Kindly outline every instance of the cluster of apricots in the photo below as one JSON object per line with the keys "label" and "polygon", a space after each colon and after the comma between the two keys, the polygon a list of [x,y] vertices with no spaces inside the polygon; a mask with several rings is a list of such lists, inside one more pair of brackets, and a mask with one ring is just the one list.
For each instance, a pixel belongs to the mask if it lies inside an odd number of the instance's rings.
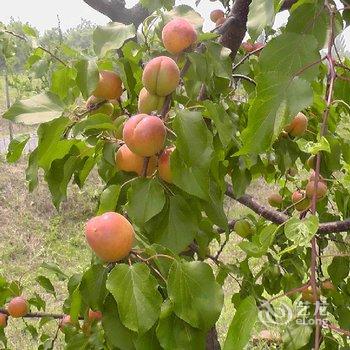
{"label": "cluster of apricots", "polygon": [[7,307],[7,313],[9,314],[1,313],[0,314],[0,327],[2,328],[6,327],[8,318],[8,316],[10,316],[14,318],[19,318],[25,316],[29,311],[29,305],[26,299],[22,296],[18,296],[18,297],[13,298],[9,303]]}
{"label": "cluster of apricots", "polygon": [[[316,172],[312,171],[307,183],[305,189],[299,189],[293,192],[291,198],[293,204],[295,209],[300,212],[303,212],[309,209],[311,205],[311,201],[315,192],[315,173]],[[327,189],[328,191],[326,180],[321,176],[319,176],[319,180],[317,185],[316,200],[319,201],[323,199],[327,193]],[[274,207],[280,208],[283,202],[282,196],[278,193],[273,193],[268,197],[268,201],[271,206]]]}
{"label": "cluster of apricots", "polygon": [[316,296],[314,296],[311,286],[309,286],[302,291],[301,295],[301,299],[304,301],[312,303],[316,303],[317,299],[319,299],[321,295],[325,294],[326,296],[329,292],[337,290],[333,283],[329,280],[326,280],[321,283],[321,288],[318,287],[316,291]]}
{"label": "cluster of apricots", "polygon": [[[122,136],[124,144],[117,151],[115,157],[117,170],[136,173],[141,176],[147,166],[146,176],[151,176],[158,170],[159,177],[164,181],[172,184],[172,174],[170,164],[170,157],[175,148],[174,146],[165,147],[166,142],[167,130],[163,120],[164,116],[161,112],[167,96],[173,93],[179,85],[180,79],[180,71],[176,62],[168,56],[160,56],[150,60],[143,69],[142,81],[144,86],[139,95],[138,108],[139,113],[126,120],[123,126]],[[113,262],[121,260],[130,254],[133,244],[135,233],[131,224],[123,215],[113,212],[108,212],[90,219],[86,224],[85,233],[88,244],[97,256],[105,262]],[[165,25],[162,32],[163,45],[170,54],[177,55],[192,46],[197,41],[197,34],[193,25],[184,19],[176,18]],[[106,100],[117,96],[102,96],[101,92],[98,97]],[[103,80],[100,79],[98,92],[102,91]]]}
{"label": "cluster of apricots", "polygon": [[[99,311],[94,311],[90,309],[89,310],[87,316],[88,316],[81,329],[82,329],[85,334],[89,334],[91,330],[91,325],[94,323],[99,322],[102,318],[102,313]],[[62,319],[61,319],[59,323],[59,327],[63,332],[66,327],[70,326],[79,328],[80,327],[79,322],[74,322],[71,317],[70,315],[64,315]]]}

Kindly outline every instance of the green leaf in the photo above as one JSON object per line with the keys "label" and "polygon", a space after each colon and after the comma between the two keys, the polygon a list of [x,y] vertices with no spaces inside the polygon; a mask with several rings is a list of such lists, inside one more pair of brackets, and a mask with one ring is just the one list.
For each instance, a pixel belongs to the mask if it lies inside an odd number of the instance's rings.
{"label": "green leaf", "polygon": [[62,159],[55,159],[51,164],[50,170],[46,174],[46,179],[52,196],[52,200],[54,205],[58,210],[62,201],[66,199],[67,195],[67,187],[78,164],[79,158],[75,156],[68,156]]}
{"label": "green leaf", "polygon": [[76,83],[80,90],[84,98],[87,99],[91,95],[95,89],[99,80],[99,73],[97,65],[94,60],[88,60],[84,59],[79,61],[75,64],[75,68],[77,72],[76,79]]}
{"label": "green leaf", "polygon": [[320,55],[318,51],[318,43],[314,36],[310,35],[305,35],[301,38],[299,34],[287,32],[272,39],[261,52],[260,59],[260,67],[264,75],[268,75],[268,72],[275,72],[289,78],[290,80],[298,76],[309,82],[315,79],[318,73],[318,67],[320,63],[306,69],[304,68],[312,63],[316,62],[320,59]]}
{"label": "green leaf", "polygon": [[151,274],[149,269],[145,264],[137,263],[130,266],[123,264],[118,264],[112,271],[108,277],[107,282],[107,288],[112,294],[117,302],[120,318],[123,324],[131,330],[142,334],[148,331],[154,324],[159,317],[162,298],[158,290],[158,284],[156,280]]}
{"label": "green leaf", "polygon": [[[324,2],[318,0],[311,3],[305,3],[299,6],[293,11],[292,11],[290,16],[286,27],[286,31],[296,33],[300,35],[302,41],[304,40],[303,37],[305,35],[311,34],[317,39],[319,48],[323,48],[326,41],[327,32],[328,26],[328,16],[326,8],[324,6]],[[317,25],[308,25],[314,21],[317,17]]]}
{"label": "green leaf", "polygon": [[174,311],[177,316],[194,327],[207,331],[215,324],[221,312],[223,304],[223,292],[220,286],[216,281],[211,268],[208,264],[199,261],[185,262],[174,261],[170,270],[168,280],[167,286],[169,298],[172,302],[174,306]]}
{"label": "green leaf", "polygon": [[249,153],[258,154],[267,150],[277,138],[282,130],[299,111],[311,104],[312,100],[312,91],[309,84],[304,80],[296,78],[291,81],[285,80],[281,82],[282,77],[275,73],[271,72],[269,74],[259,75],[257,79],[257,96],[249,110],[248,123],[247,128],[243,130],[242,136],[243,146],[236,155],[250,154]]}
{"label": "green leaf", "polygon": [[330,153],[331,153],[331,150],[330,145],[328,141],[325,137],[322,136],[319,142],[316,143],[311,141],[308,141],[304,139],[300,139],[296,141],[297,144],[299,148],[302,152],[309,153],[315,155],[320,152],[323,151]]}
{"label": "green leaf", "polygon": [[198,227],[197,217],[196,214],[184,198],[179,195],[170,196],[169,202],[165,210],[156,217],[150,223],[150,227],[152,242],[158,243],[168,248],[177,253],[183,251],[194,239],[197,233]]}
{"label": "green leaf", "polygon": [[247,344],[251,335],[252,331],[257,320],[259,311],[256,305],[256,303],[253,297],[249,296],[242,301],[239,306],[236,312],[230,325],[224,345],[223,350],[229,350],[233,349],[238,350],[243,350]]}
{"label": "green leaf", "polygon": [[38,165],[43,168],[46,172],[50,169],[52,162],[57,159],[61,159],[65,157],[69,152],[71,148],[77,141],[73,140],[65,140],[62,136],[65,131],[70,124],[70,119],[61,117],[50,122],[42,124],[39,126],[37,134],[38,134],[37,161]]}
{"label": "green leaf", "polygon": [[[161,345],[163,349],[168,350],[180,350],[205,349],[205,332],[190,326],[190,325],[178,317],[170,310],[163,311],[164,308],[169,308],[167,301],[162,307],[162,314],[159,321],[157,329],[157,336]],[[173,308],[170,306],[171,310]]]}
{"label": "green leaf", "polygon": [[349,273],[349,267],[350,265],[349,258],[345,257],[334,257],[331,263],[328,267],[327,270],[332,280],[335,285],[339,285],[339,283],[343,282],[348,275]]}
{"label": "green leaf", "polygon": [[285,223],[285,227],[284,231],[287,238],[292,241],[295,245],[300,246],[304,246],[308,245],[311,239],[317,232],[319,225],[318,217],[313,215],[301,220],[295,217],[290,219]]}
{"label": "green leaf", "polygon": [[62,271],[56,263],[49,262],[49,263],[46,262],[42,264],[41,267],[49,271],[54,273],[58,278],[61,282],[62,281],[66,280],[68,276]]}
{"label": "green leaf", "polygon": [[55,289],[50,280],[46,277],[42,275],[39,276],[35,278],[37,279],[35,279],[39,284],[42,287],[49,293],[55,296],[56,298],[56,294]]}
{"label": "green leaf", "polygon": [[100,215],[106,212],[113,211],[115,211],[119,197],[120,193],[121,187],[120,185],[111,185],[106,188],[105,188],[100,197],[99,204],[99,208],[97,214],[98,215]]}
{"label": "green leaf", "polygon": [[113,121],[110,116],[101,113],[97,113],[97,114],[90,116],[87,118],[76,124],[73,129],[73,133],[75,136],[80,134],[89,130],[117,130],[117,128],[113,122]]}
{"label": "green leaf", "polygon": [[107,294],[108,294],[106,287],[107,274],[107,270],[101,265],[93,265],[84,273],[81,281],[80,288],[81,293],[85,302],[94,310],[102,310],[103,304]]}
{"label": "green leaf", "polygon": [[218,132],[221,143],[226,148],[232,140],[234,133],[234,128],[232,120],[225,110],[221,104],[215,103],[211,101],[207,100],[208,101],[204,101],[204,105],[207,109],[209,118],[213,120]]}
{"label": "green leaf", "polygon": [[79,284],[76,289],[73,292],[70,297],[70,315],[74,321],[77,321],[79,316],[81,306],[82,306],[83,301],[82,296],[79,289]]}
{"label": "green leaf", "polygon": [[8,147],[8,152],[6,156],[6,160],[10,163],[14,163],[19,160],[26,145],[30,138],[30,135],[26,134],[22,134],[24,135],[19,135],[14,137],[11,141]]}
{"label": "green leaf", "polygon": [[113,22],[105,26],[96,28],[93,34],[94,52],[99,56],[105,56],[106,53],[111,50],[117,50],[121,48],[126,40],[133,38],[136,34],[134,24],[126,25],[121,23]]}
{"label": "green leaf", "polygon": [[25,100],[18,101],[13,104],[8,111],[4,113],[3,117],[16,123],[22,123],[26,125],[32,125],[36,124],[43,123],[59,118],[62,114],[64,109],[60,101],[57,96],[51,93],[47,93],[45,94],[37,95]]}
{"label": "green leaf", "polygon": [[269,248],[273,242],[278,229],[277,225],[271,224],[262,229],[262,230],[258,236],[253,236],[253,242],[247,241],[241,241],[238,245],[247,255],[252,257],[259,258],[266,254]]}
{"label": "green leaf", "polygon": [[284,346],[283,349],[286,350],[297,350],[301,349],[309,343],[313,331],[313,327],[303,324],[297,324],[295,321],[286,327],[285,332],[282,337]]}
{"label": "green leaf", "polygon": [[128,192],[128,201],[127,210],[128,214],[132,219],[138,226],[142,226],[148,221],[160,212],[163,208],[165,204],[165,196],[163,188],[157,179],[141,179],[141,178],[134,181],[131,186]]}
{"label": "green leaf", "polygon": [[252,40],[255,41],[256,39],[267,26],[272,27],[274,20],[275,15],[274,6],[274,0],[252,0],[252,1],[249,7],[249,10],[247,26],[249,34]]}
{"label": "green leaf", "polygon": [[174,130],[177,135],[176,144],[176,150],[172,153],[171,160],[171,168],[173,175],[174,184],[190,194],[205,200],[209,200],[209,195],[208,191],[209,185],[209,169],[213,151],[212,148],[212,137],[206,126],[204,120],[199,112],[194,112],[182,111],[177,114],[173,122],[173,126]]}
{"label": "green leaf", "polygon": [[70,90],[71,88],[75,86],[75,81],[77,73],[75,69],[70,67],[63,67],[61,68],[53,71],[51,79],[51,91],[57,95],[63,100],[68,96],[69,96]]}
{"label": "green leaf", "polygon": [[133,343],[133,339],[135,338],[136,334],[127,328],[123,325],[120,319],[119,314],[116,303],[112,296],[109,294],[104,305],[102,323],[104,331],[105,332],[107,341],[111,348],[127,350],[134,350],[135,348]]}
{"label": "green leaf", "polygon": [[160,350],[164,349],[160,346],[155,330],[154,326],[151,330],[137,337],[137,338],[134,342],[136,350]]}

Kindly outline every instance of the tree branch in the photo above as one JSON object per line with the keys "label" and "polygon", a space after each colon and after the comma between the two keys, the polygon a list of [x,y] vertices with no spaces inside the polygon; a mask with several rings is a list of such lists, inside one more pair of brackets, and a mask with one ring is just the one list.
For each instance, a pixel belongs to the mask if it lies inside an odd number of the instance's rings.
{"label": "tree branch", "polygon": [[129,9],[125,9],[125,0],[82,0],[87,4],[94,9],[108,17],[114,22],[118,22],[126,24],[134,24],[136,28],[149,16],[149,12],[143,7],[139,3]]}
{"label": "tree branch", "polygon": [[[234,197],[232,186],[228,183],[227,185],[226,195],[252,210],[252,211],[261,216],[267,220],[278,225],[282,224],[290,218],[290,217],[283,213],[266,207],[261,204],[255,199],[251,196],[246,194],[239,198]],[[350,219],[340,221],[330,222],[320,224],[318,232],[324,234],[350,231]]]}

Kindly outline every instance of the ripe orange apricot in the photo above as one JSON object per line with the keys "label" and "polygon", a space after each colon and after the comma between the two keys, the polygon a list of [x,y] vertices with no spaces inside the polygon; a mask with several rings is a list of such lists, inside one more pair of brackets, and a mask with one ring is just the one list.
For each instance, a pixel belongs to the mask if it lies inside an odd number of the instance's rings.
{"label": "ripe orange apricot", "polygon": [[220,18],[224,18],[224,12],[220,9],[215,9],[217,10],[213,10],[210,14],[210,18],[212,22],[216,23]]}
{"label": "ripe orange apricot", "polygon": [[165,25],[162,32],[162,38],[163,44],[167,51],[174,55],[179,53],[189,47],[196,42],[197,38],[197,34],[195,29],[193,25],[185,19],[179,18],[175,18]]}
{"label": "ripe orange apricot", "polygon": [[166,137],[166,129],[162,120],[158,117],[145,114],[139,114],[132,117],[125,123],[123,131],[123,138],[126,144],[131,151],[143,157],[152,156],[161,151],[163,148]]}
{"label": "ripe orange apricot", "polygon": [[159,56],[149,61],[145,67],[143,74],[142,79],[143,84],[149,93],[160,96],[166,96],[173,92],[177,87],[179,83],[180,79],[180,72],[178,67],[175,61],[170,58],[166,56]]}
{"label": "ripe orange apricot", "polygon": [[287,125],[284,129],[290,135],[294,137],[302,136],[304,134],[307,129],[308,124],[308,120],[306,116],[303,113],[299,112],[294,118],[291,123]]}
{"label": "ripe orange apricot", "polygon": [[[144,164],[144,157],[138,155],[134,153],[128,148],[126,144],[125,144],[120,147],[116,153],[116,164],[118,169],[123,171],[130,172],[134,172],[141,176]],[[157,165],[157,158],[154,156],[150,158],[147,170],[147,176],[151,175],[155,172]]]}
{"label": "ripe orange apricot", "polygon": [[160,178],[169,183],[172,183],[172,174],[170,164],[170,157],[172,153],[175,149],[175,147],[168,147],[163,151],[158,160],[158,170]]}
{"label": "ripe orange apricot", "polygon": [[304,211],[309,208],[311,203],[309,198],[306,197],[305,191],[297,190],[299,191],[295,191],[292,195],[292,201],[295,205],[294,206],[296,210],[300,211]]}
{"label": "ripe orange apricot", "polygon": [[122,88],[122,82],[119,76],[114,72],[105,70],[100,72],[99,77],[99,81],[96,88],[93,93],[94,96],[105,100],[118,99],[121,97],[123,91]]}
{"label": "ripe orange apricot", "polygon": [[6,314],[2,313],[0,313],[0,328],[5,328],[7,326],[7,322],[8,316]]}
{"label": "ripe orange apricot", "polygon": [[92,321],[98,321],[102,319],[102,313],[99,311],[94,311],[91,309],[89,309],[88,316],[89,320]]}
{"label": "ripe orange apricot", "polygon": [[325,290],[329,290],[332,291],[336,290],[336,288],[332,282],[328,279],[328,280],[323,281],[321,285],[321,288]]}
{"label": "ripe orange apricot", "polygon": [[224,17],[219,18],[215,23],[216,23],[216,26],[219,26],[225,23],[226,22],[226,18]]}
{"label": "ripe orange apricot", "polygon": [[29,309],[29,306],[27,301],[24,297],[20,296],[12,299],[9,304],[7,310],[10,316],[14,317],[15,318],[19,318],[24,316],[28,313]]}
{"label": "ripe orange apricot", "polygon": [[144,113],[148,114],[154,111],[160,112],[161,111],[164,104],[165,98],[160,96],[154,95],[148,92],[146,88],[142,88],[139,95],[138,103],[138,107],[139,113]]}
{"label": "ripe orange apricot", "polygon": [[[317,192],[316,197],[318,200],[323,198],[326,195],[327,191],[327,185],[323,182],[319,181],[317,185]],[[306,196],[311,199],[312,199],[314,192],[315,181],[311,181],[307,184],[306,189]]]}
{"label": "ripe orange apricot", "polygon": [[97,256],[106,262],[113,262],[118,261],[126,257],[130,253],[134,239],[135,234],[132,226],[126,218],[120,214],[113,212],[107,212],[100,216],[97,216],[89,220],[86,225],[85,232],[87,241],[90,246]]}
{"label": "ripe orange apricot", "polygon": [[283,201],[283,199],[281,195],[277,193],[272,193],[268,198],[268,203],[273,207],[280,207]]}

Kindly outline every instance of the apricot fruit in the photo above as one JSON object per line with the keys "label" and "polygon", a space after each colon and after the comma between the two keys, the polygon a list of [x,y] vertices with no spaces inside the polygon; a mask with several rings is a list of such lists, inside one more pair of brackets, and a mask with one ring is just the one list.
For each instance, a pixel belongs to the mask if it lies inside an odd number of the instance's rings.
{"label": "apricot fruit", "polygon": [[254,44],[250,42],[243,42],[241,45],[242,49],[246,52],[249,53],[253,51],[254,51]]}
{"label": "apricot fruit", "polygon": [[59,325],[59,326],[61,330],[65,328],[65,327],[69,325],[73,325],[73,323],[70,315],[64,315],[64,317],[60,320]]}
{"label": "apricot fruit", "polygon": [[[115,159],[116,161],[116,165],[118,169],[127,172],[134,172],[141,176],[144,164],[144,157],[138,155],[134,153],[128,148],[126,144],[124,144],[117,150]],[[154,156],[150,158],[147,170],[147,176],[151,175],[155,172],[157,165],[157,158]]]}
{"label": "apricot fruit", "polygon": [[[317,185],[318,185],[317,189],[316,198],[319,200],[323,198],[326,195],[327,191],[327,186],[324,182],[320,181],[319,181]],[[315,182],[314,181],[310,181],[307,185],[305,191],[306,189],[306,196],[311,199],[313,198]]]}
{"label": "apricot fruit", "polygon": [[268,198],[268,203],[273,207],[280,207],[283,201],[283,199],[281,195],[277,193],[273,193],[275,194],[271,194]]}
{"label": "apricot fruit", "polygon": [[165,25],[162,31],[162,38],[163,44],[167,51],[174,55],[181,52],[195,43],[197,39],[197,33],[194,27],[191,23],[184,19],[180,18],[175,18]]}
{"label": "apricot fruit", "polygon": [[317,290],[317,298],[314,297],[313,292],[311,286],[310,286],[302,291],[302,295],[301,299],[304,301],[306,301],[312,303],[316,303],[316,302],[319,298],[320,294],[320,291],[318,287]]}
{"label": "apricot fruit", "polygon": [[218,26],[219,26],[225,23],[226,22],[226,18],[225,17],[221,17],[223,18],[220,18],[215,22],[217,27]]}
{"label": "apricot fruit", "polygon": [[88,316],[89,320],[92,321],[98,321],[102,319],[102,313],[99,311],[94,311],[91,309],[89,309]]}
{"label": "apricot fruit", "polygon": [[138,107],[139,113],[144,113],[148,114],[154,111],[159,112],[162,110],[164,103],[165,99],[164,95],[163,97],[155,95],[150,94],[145,87],[140,92],[138,102]]}
{"label": "apricot fruit", "polygon": [[114,262],[122,259],[129,255],[133,244],[135,234],[132,226],[126,218],[120,214],[113,212],[108,212],[98,216],[94,217],[87,222],[85,230],[86,238],[88,243],[97,256],[106,262]]}
{"label": "apricot fruit", "polygon": [[8,306],[7,310],[10,316],[14,318],[19,318],[24,316],[28,313],[29,309],[29,306],[27,301],[24,297],[20,296],[12,299],[8,305]]}
{"label": "apricot fruit", "polygon": [[172,93],[177,87],[179,83],[180,79],[180,72],[178,67],[175,61],[170,58],[166,56],[159,56],[149,61],[145,67],[142,78],[143,85],[147,90],[151,94],[159,96],[166,96]]}
{"label": "apricot fruit", "polygon": [[309,198],[306,197],[305,191],[298,191],[300,190],[296,191],[292,194],[292,201],[295,205],[294,204],[295,209],[302,212],[303,211],[307,210],[310,206],[311,203]]}
{"label": "apricot fruit", "polygon": [[287,125],[284,129],[289,135],[294,137],[298,137],[303,135],[307,129],[308,124],[308,120],[306,116],[303,113],[299,112],[293,119],[291,123]]}
{"label": "apricot fruit", "polygon": [[5,328],[7,325],[8,316],[6,314],[2,313],[0,313],[0,328]]}
{"label": "apricot fruit", "polygon": [[212,22],[216,23],[220,18],[224,18],[225,14],[224,13],[221,9],[215,9],[217,10],[213,10],[210,14],[210,18]]}
{"label": "apricot fruit", "polygon": [[[310,176],[308,180],[310,181],[308,182],[315,181],[315,172],[313,169],[310,174]],[[319,179],[318,181],[323,183],[326,184],[326,182],[325,178],[320,175],[319,174]]]}
{"label": "apricot fruit", "polygon": [[321,287],[322,289],[332,291],[336,290],[336,289],[333,283],[329,280],[326,280],[322,282]]}
{"label": "apricot fruit", "polygon": [[310,169],[314,169],[316,166],[316,157],[317,156],[313,155],[309,157],[307,161],[307,165]]}
{"label": "apricot fruit", "polygon": [[170,157],[172,153],[175,149],[175,147],[168,147],[163,151],[158,160],[158,170],[160,178],[165,181],[169,183],[172,183],[172,174],[170,164]]}
{"label": "apricot fruit", "polygon": [[235,222],[234,226],[234,230],[240,237],[245,238],[251,235],[253,232],[252,228],[248,220],[243,219]]}
{"label": "apricot fruit", "polygon": [[100,98],[106,100],[119,99],[121,96],[123,91],[122,88],[122,82],[119,76],[114,72],[105,70],[100,72],[99,77],[99,81],[93,94],[96,98]]}
{"label": "apricot fruit", "polygon": [[166,139],[166,129],[162,120],[158,117],[145,114],[139,114],[132,117],[128,120],[126,122],[123,129],[123,139],[130,150],[140,156],[145,157],[154,155],[162,150]]}

